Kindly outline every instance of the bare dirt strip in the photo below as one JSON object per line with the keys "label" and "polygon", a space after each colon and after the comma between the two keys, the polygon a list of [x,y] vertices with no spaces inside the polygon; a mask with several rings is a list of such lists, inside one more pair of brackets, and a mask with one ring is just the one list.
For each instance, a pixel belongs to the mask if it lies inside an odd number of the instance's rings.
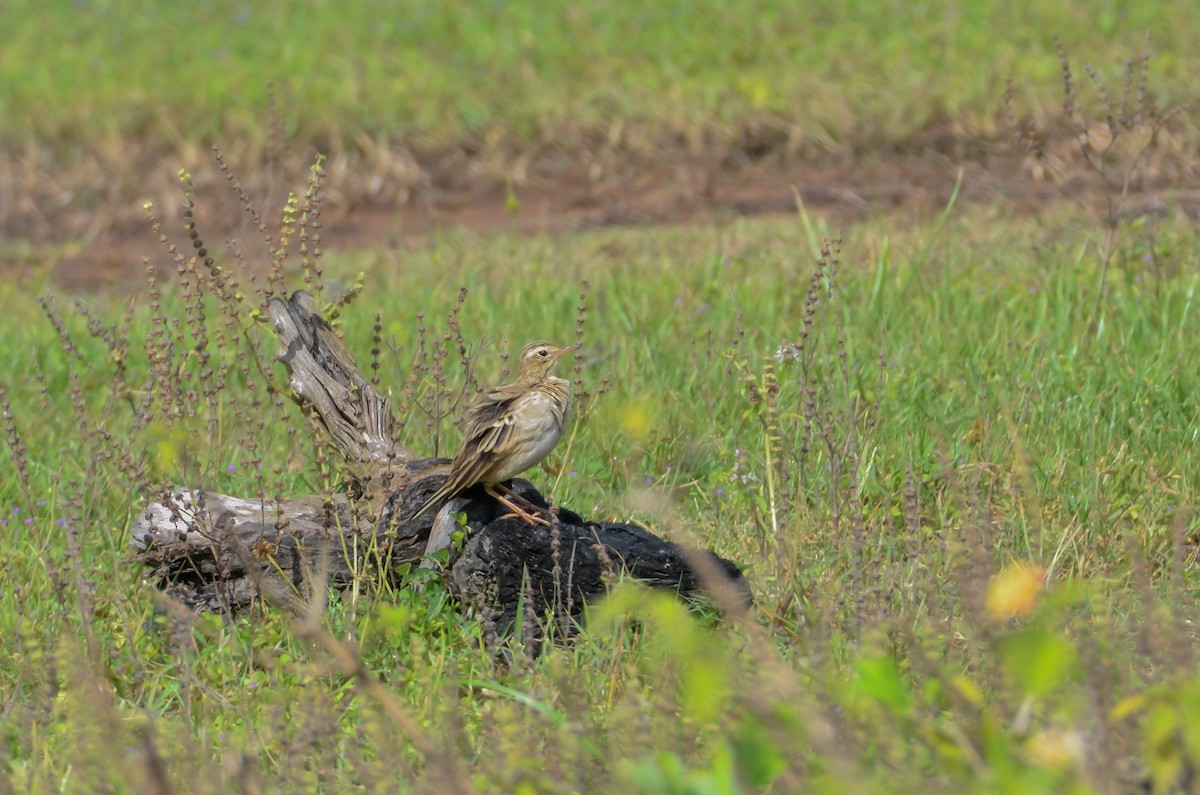
{"label": "bare dirt strip", "polygon": [[[559,234],[607,226],[713,224],[744,216],[795,214],[800,200],[808,212],[839,224],[882,215],[921,217],[942,212],[958,189],[956,205],[1000,204],[1012,215],[1037,214],[1060,202],[1083,203],[1102,215],[1106,198],[1124,189],[1124,172],[1114,171],[1107,184],[1083,161],[1076,141],[1063,140],[1039,160],[1002,141],[962,141],[950,136],[930,135],[906,148],[880,153],[847,151],[823,156],[788,156],[778,151],[732,150],[688,156],[666,152],[652,158],[610,159],[598,178],[594,159],[553,150],[500,169],[486,169],[466,156],[419,163],[406,174],[354,173],[357,164],[370,173],[366,162],[347,161],[326,176],[321,231],[324,250],[422,246],[440,231],[462,228],[481,234]],[[65,243],[66,256],[53,266],[52,279],[64,290],[138,289],[145,279],[144,259],[169,264],[133,190],[89,208],[85,202],[63,200],[59,211],[35,206],[35,218],[10,213],[0,221],[4,242]],[[1153,152],[1132,173],[1121,217],[1176,213],[1195,219],[1200,213],[1200,168],[1186,148],[1173,147],[1169,155]],[[221,249],[225,240],[234,236],[252,257],[263,248],[254,244],[260,236],[214,161],[195,165],[197,221],[211,250]],[[166,159],[144,158],[124,180],[135,186],[140,178],[159,199],[165,227],[182,240],[174,209],[183,195],[172,181],[179,165]],[[244,180],[263,215],[276,220],[286,189],[303,192],[304,169],[291,167],[282,181],[259,170]],[[22,278],[32,259],[6,254],[0,266],[9,278]]]}

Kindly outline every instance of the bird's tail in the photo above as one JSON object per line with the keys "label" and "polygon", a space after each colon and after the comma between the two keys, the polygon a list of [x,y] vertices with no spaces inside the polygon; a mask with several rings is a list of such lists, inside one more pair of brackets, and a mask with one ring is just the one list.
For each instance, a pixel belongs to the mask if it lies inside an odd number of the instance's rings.
{"label": "bird's tail", "polygon": [[408,521],[414,521],[427,512],[430,508],[462,491],[465,485],[460,477],[454,473],[409,517]]}
{"label": "bird's tail", "polygon": [[408,521],[415,521],[426,512],[429,508],[450,496],[449,490],[444,485],[436,491],[409,517]]}

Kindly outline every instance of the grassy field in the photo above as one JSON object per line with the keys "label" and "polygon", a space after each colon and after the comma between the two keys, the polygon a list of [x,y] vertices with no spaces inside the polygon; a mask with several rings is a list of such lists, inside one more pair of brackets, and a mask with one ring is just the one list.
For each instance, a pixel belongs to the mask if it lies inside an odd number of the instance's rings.
{"label": "grassy field", "polygon": [[1049,39],[1057,33],[1068,50],[1094,63],[1105,78],[1119,80],[1123,61],[1136,55],[1145,35],[1152,31],[1164,103],[1195,100],[1200,13],[1192,3],[1061,2],[1031,5],[985,0],[912,3],[760,0],[750,5],[710,0],[676,0],[664,3],[553,2],[311,3],[301,10],[285,2],[216,2],[154,5],[126,1],[29,3],[6,3],[0,43],[0,113],[7,121],[0,140],[11,147],[102,148],[131,141],[174,148],[182,141],[267,146],[267,83],[278,86],[280,123],[293,140],[318,143],[324,149],[359,146],[358,136],[440,150],[462,140],[556,141],[596,133],[650,145],[668,136],[735,138],[749,121],[782,130],[794,145],[893,144],[946,119],[964,135],[996,134],[1005,77],[1017,77],[1022,101],[1038,113],[1059,104],[1058,65]]}
{"label": "grassy field", "polygon": [[[470,346],[480,382],[501,381],[521,344],[536,336],[585,342],[572,377],[581,403],[570,439],[530,478],[562,504],[594,518],[631,517],[672,540],[706,547],[743,564],[756,601],[744,615],[620,582],[571,642],[532,650],[459,612],[436,573],[415,571],[398,587],[365,579],[329,596],[317,628],[267,606],[229,619],[171,609],[128,549],[129,528],[152,484],[176,483],[265,500],[335,491],[340,473],[296,409],[266,387],[284,381],[269,329],[253,319],[261,297],[214,233],[213,257],[242,280],[243,298],[218,300],[204,274],[81,299],[59,292],[47,271],[70,249],[0,240],[0,260],[46,264],[0,281],[0,401],[5,442],[0,474],[0,793],[656,793],[1159,793],[1195,790],[1200,756],[1198,444],[1197,231],[1172,193],[1162,216],[1119,200],[1100,213],[1087,201],[1022,217],[1005,205],[951,206],[943,218],[881,215],[834,230],[802,209],[792,218],[528,237],[435,233],[414,244],[330,253],[306,273],[293,235],[282,289],[310,288],[322,302],[353,294],[336,321],[361,365],[369,366],[378,316],[380,373],[415,451],[446,454],[458,439],[459,334]],[[256,188],[315,148],[444,151],[585,144],[678,153],[768,127],[773,144],[879,156],[944,123],[959,138],[1002,136],[1004,78],[1014,75],[1020,115],[1056,125],[1063,85],[1050,36],[1061,35],[1088,119],[1102,120],[1083,62],[1095,63],[1119,106],[1123,64],[1153,32],[1152,105],[1195,100],[1200,12],[1195,3],[806,2],[541,3],[317,4],[67,2],[4,4],[0,37],[0,215],[51,242],[55,207],[99,214],[129,206],[128,181],[203,159],[205,143],[261,154],[291,142],[279,171],[246,157]],[[1109,149],[1097,124],[1079,145],[1109,186],[1136,172],[1139,191],[1194,174],[1195,128],[1182,113],[1154,158],[1140,158],[1146,123],[1130,82],[1132,121]],[[200,218],[221,175],[212,165],[199,188]],[[170,238],[187,243],[174,209],[158,206]],[[341,176],[367,185],[377,174],[346,174],[369,159],[341,159]],[[279,133],[267,126],[267,82],[274,80]],[[239,242],[256,264],[272,259],[253,235]]]}
{"label": "grassy field", "polygon": [[[156,597],[125,549],[140,468],[153,480],[201,485],[232,494],[293,496],[332,488],[331,467],[318,465],[298,413],[266,398],[241,333],[265,341],[243,312],[231,323],[211,299],[204,313],[177,291],[87,301],[98,337],[66,297],[49,298],[73,341],[66,349],[36,301],[5,286],[0,328],[10,451],[0,489],[0,564],[3,568],[0,762],[11,792],[853,792],[1120,792],[1147,773],[1166,787],[1200,756],[1196,669],[1196,435],[1195,230],[1169,220],[1125,232],[1099,301],[1098,232],[1077,216],[1018,222],[979,208],[952,214],[944,227],[885,218],[846,230],[837,261],[816,267],[826,230],[814,218],[736,223],[709,229],[605,231],[565,238],[489,239],[449,234],[421,250],[349,254],[324,262],[328,298],[365,270],[369,289],[341,314],[347,344],[367,364],[374,314],[382,316],[381,380],[402,395],[420,338],[432,358],[462,285],[470,290],[458,318],[484,382],[501,378],[502,360],[529,336],[573,338],[583,282],[588,283],[579,389],[589,395],[572,443],[532,476],[563,504],[600,516],[636,516],[667,536],[708,546],[745,564],[757,604],[739,620],[626,585],[597,607],[578,641],[500,666],[480,624],[456,613],[436,579],[421,593],[364,583],[332,597],[323,623],[381,679],[382,690],[366,688],[272,609],[226,621],[155,614]],[[154,389],[154,420],[140,428],[119,384],[143,397],[146,340],[165,328],[176,340],[170,364],[178,387]],[[436,421],[414,404],[401,412],[414,449],[454,444],[453,416]],[[207,365],[191,350],[201,329],[213,356]],[[113,355],[104,338],[131,340],[127,354]],[[449,389],[462,376],[447,358]]]}

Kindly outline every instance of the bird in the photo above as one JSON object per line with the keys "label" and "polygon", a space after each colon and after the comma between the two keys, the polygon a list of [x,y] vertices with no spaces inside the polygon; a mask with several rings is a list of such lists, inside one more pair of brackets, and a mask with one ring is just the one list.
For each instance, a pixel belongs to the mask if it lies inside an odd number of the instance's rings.
{"label": "bird", "polygon": [[541,462],[553,449],[563,434],[571,403],[571,382],[551,374],[555,364],[563,355],[581,348],[580,342],[566,347],[547,341],[537,341],[526,345],[521,351],[517,378],[514,382],[491,389],[476,402],[467,415],[463,441],[451,463],[449,478],[409,518],[415,521],[431,507],[477,484],[482,484],[486,493],[511,511],[511,515],[533,524],[550,525],[546,520],[518,507],[510,498],[519,499],[531,508],[535,507],[501,484]]}

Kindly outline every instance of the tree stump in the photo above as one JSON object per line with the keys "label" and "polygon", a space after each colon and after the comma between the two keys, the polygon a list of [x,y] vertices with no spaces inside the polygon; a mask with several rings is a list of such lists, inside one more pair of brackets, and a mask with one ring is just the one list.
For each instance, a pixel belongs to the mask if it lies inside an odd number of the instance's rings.
{"label": "tree stump", "polygon": [[[407,519],[447,477],[448,459],[419,457],[396,438],[390,402],[362,375],[349,353],[304,291],[295,292],[288,301],[272,299],[269,308],[294,399],[341,454],[346,491],[272,503],[179,486],[161,493],[133,520],[131,545],[163,589],[195,609],[234,613],[262,598],[299,605],[309,588],[348,584],[356,576],[398,577],[413,564],[428,560],[429,553],[450,548],[446,585],[465,609],[506,629],[518,621],[518,604],[539,621],[551,616],[567,629],[586,602],[600,596],[618,575],[688,595],[732,585],[738,599],[749,598],[740,567],[711,553],[685,549],[632,524],[587,521],[568,509],[557,509],[557,522],[548,528],[502,517],[503,509],[478,488],[468,490],[414,522]],[[549,506],[529,481],[516,479],[511,488],[536,505]],[[466,515],[466,538],[460,551],[450,544],[458,512]]]}

